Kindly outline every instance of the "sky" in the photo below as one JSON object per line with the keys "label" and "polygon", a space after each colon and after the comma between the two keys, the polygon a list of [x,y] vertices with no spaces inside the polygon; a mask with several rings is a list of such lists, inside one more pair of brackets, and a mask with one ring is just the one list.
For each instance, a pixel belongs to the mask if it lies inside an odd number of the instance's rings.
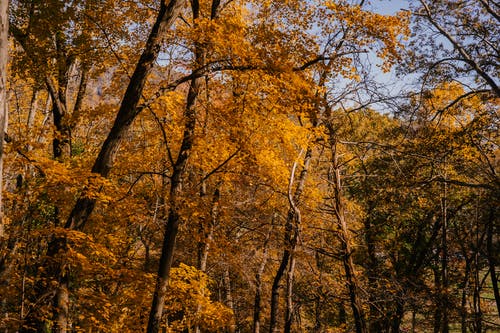
{"label": "sky", "polygon": [[383,14],[390,15],[402,9],[408,9],[410,0],[371,0],[371,5],[375,11],[380,13]]}
{"label": "sky", "polygon": [[[369,5],[373,11],[386,15],[392,15],[401,10],[408,10],[411,1],[417,1],[415,0],[370,0]],[[375,66],[373,66],[372,71],[374,72],[376,81],[386,84],[394,95],[397,95],[401,90],[405,90],[405,85],[409,83],[404,80],[397,78],[394,72],[394,69],[387,73],[384,73]],[[373,53],[372,63],[380,62]]]}

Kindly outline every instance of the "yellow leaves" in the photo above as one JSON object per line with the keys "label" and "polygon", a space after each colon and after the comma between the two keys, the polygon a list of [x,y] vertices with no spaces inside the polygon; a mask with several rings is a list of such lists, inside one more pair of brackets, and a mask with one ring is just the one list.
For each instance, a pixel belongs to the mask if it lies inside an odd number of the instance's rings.
{"label": "yellow leaves", "polygon": [[399,57],[399,50],[404,47],[399,40],[400,36],[406,38],[409,34],[409,12],[399,12],[393,16],[378,14],[363,9],[358,5],[352,5],[330,1],[326,5],[332,12],[332,18],[345,22],[349,29],[357,32],[355,42],[362,46],[370,46],[370,44],[377,44],[381,43],[382,47],[377,52],[377,56],[384,60],[382,67],[383,71],[387,72]]}
{"label": "yellow leaves", "polygon": [[459,130],[463,129],[473,122],[480,123],[487,113],[485,111],[487,107],[479,95],[475,94],[469,94],[460,83],[454,82],[444,82],[426,93],[422,101],[422,106],[419,110],[419,115],[426,120],[434,120],[437,126],[442,129],[453,130]]}
{"label": "yellow leaves", "polygon": [[170,320],[168,329],[172,332],[178,332],[198,326],[203,329],[214,331],[226,326],[232,321],[233,314],[231,310],[219,303],[210,301],[210,292],[208,288],[210,280],[206,274],[193,267],[181,263],[180,266],[171,270],[171,275],[168,294],[165,303],[165,308],[167,315],[174,316],[180,313],[182,318]]}
{"label": "yellow leaves", "polygon": [[[184,103],[184,96],[181,92],[175,91],[165,93],[156,100],[154,111],[159,117],[166,117],[166,119],[171,121],[173,116],[179,108],[181,108]],[[160,105],[156,106],[157,102]],[[178,121],[177,119],[174,120]]]}
{"label": "yellow leaves", "polygon": [[233,64],[257,59],[252,51],[252,46],[246,38],[248,34],[247,27],[244,17],[246,11],[244,7],[236,3],[229,3],[218,14],[216,18],[210,18],[210,6],[202,6],[201,16],[191,24],[179,26],[176,31],[176,35],[184,39],[191,49],[196,45],[203,47],[206,52],[206,62],[226,60],[224,61],[231,61]]}

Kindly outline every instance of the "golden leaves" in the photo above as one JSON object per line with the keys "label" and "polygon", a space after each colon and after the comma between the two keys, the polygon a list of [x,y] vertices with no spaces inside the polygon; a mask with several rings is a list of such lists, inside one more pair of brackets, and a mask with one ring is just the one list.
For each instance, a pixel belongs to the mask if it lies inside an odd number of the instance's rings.
{"label": "golden leaves", "polygon": [[232,321],[233,314],[231,310],[220,303],[211,301],[209,288],[210,280],[206,274],[193,267],[181,263],[179,267],[171,269],[171,280],[169,286],[169,292],[167,296],[165,309],[168,316],[175,319],[169,320],[168,328],[169,332],[179,332],[199,326],[200,328],[211,331],[215,331],[228,326]]}
{"label": "golden leaves", "polygon": [[379,43],[383,45],[377,52],[377,56],[383,60],[382,70],[387,72],[395,62],[400,59],[399,50],[403,48],[403,44],[399,40],[400,37],[406,38],[409,34],[409,13],[402,11],[393,16],[380,14],[365,10],[358,5],[352,5],[330,1],[326,5],[332,12],[332,17],[337,20],[345,22],[348,28],[354,31],[356,36],[356,42],[361,47]]}

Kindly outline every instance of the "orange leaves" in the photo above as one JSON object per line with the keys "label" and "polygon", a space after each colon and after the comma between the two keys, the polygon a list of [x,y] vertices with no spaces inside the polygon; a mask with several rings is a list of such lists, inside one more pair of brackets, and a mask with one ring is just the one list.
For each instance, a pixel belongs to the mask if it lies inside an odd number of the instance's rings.
{"label": "orange leaves", "polygon": [[167,316],[177,319],[170,319],[168,327],[169,332],[179,332],[199,326],[200,328],[211,331],[215,331],[228,326],[232,321],[233,314],[231,310],[220,303],[211,301],[209,286],[210,280],[206,274],[193,267],[184,264],[180,264],[180,266],[172,269],[169,287],[169,293],[166,300],[166,308]]}

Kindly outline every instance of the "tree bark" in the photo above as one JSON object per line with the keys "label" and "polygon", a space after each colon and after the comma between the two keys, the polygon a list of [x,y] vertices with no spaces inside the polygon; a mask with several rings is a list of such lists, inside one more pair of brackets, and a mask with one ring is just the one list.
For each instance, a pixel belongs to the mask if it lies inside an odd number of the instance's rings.
{"label": "tree bark", "polygon": [[[368,332],[382,332],[383,322],[385,318],[381,318],[380,308],[384,307],[385,300],[380,299],[379,286],[377,282],[378,278],[378,268],[379,264],[375,254],[375,229],[370,212],[372,211],[373,204],[371,201],[368,205],[367,216],[364,220],[364,234],[368,260],[367,265],[367,269],[369,292],[369,303]],[[376,305],[378,302],[380,305]]]}
{"label": "tree bark", "polygon": [[435,302],[434,307],[435,305],[434,314],[434,323],[433,332],[435,333],[439,333],[442,326],[442,317],[443,319],[442,313],[443,309],[442,308],[442,285],[441,281],[442,277],[436,268],[433,269],[434,277],[435,297],[434,295]]}
{"label": "tree bark", "polygon": [[69,129],[67,123],[67,105],[65,95],[66,88],[61,86],[65,82],[59,82],[59,88],[57,88],[52,78],[48,76],[46,78],[46,85],[52,100],[52,111],[54,127],[55,127],[53,142],[53,159],[59,160],[70,155],[69,138]]}
{"label": "tree bark", "polygon": [[[218,187],[217,187],[214,192],[211,205],[209,220],[208,224],[206,226],[204,218],[200,220],[199,232],[199,236],[201,239],[198,244],[198,269],[203,272],[206,272],[208,257],[209,250],[212,242],[215,226],[217,222],[218,216],[218,210],[220,197],[220,193]],[[200,331],[199,325],[196,325],[195,330],[196,333],[199,333]],[[206,187],[202,183],[202,196],[205,192],[204,188]],[[199,304],[196,311],[200,311],[201,308]]]}
{"label": "tree bark", "polygon": [[159,267],[157,280],[147,328],[147,333],[156,333],[158,332],[163,310],[170,270],[172,265],[175,246],[175,242],[181,218],[180,211],[182,205],[180,197],[182,193],[183,178],[185,174],[187,163],[194,141],[194,133],[196,122],[196,113],[194,104],[198,93],[199,84],[197,79],[192,79],[189,91],[185,115],[186,121],[181,148],[175,164],[171,180],[171,184],[167,225],[166,225]]}
{"label": "tree bark", "polygon": [[202,239],[198,245],[198,269],[206,273],[207,259],[208,261],[208,254],[213,237],[214,229],[217,222],[218,216],[218,210],[220,197],[220,193],[218,188],[216,188],[213,195],[211,206],[210,216],[208,225],[204,225],[203,221],[200,221],[200,236]]}
{"label": "tree bark", "polygon": [[[234,312],[235,310],[233,298],[232,294],[231,281],[230,275],[229,266],[230,265],[226,264],[224,270],[223,277],[223,281],[225,298],[225,302],[226,306]],[[230,322],[226,330],[227,333],[235,333],[236,331],[236,327],[235,322]]]}
{"label": "tree bark", "polygon": [[284,329],[284,333],[290,333],[292,328],[293,318],[293,287],[294,279],[295,265],[296,259],[294,253],[291,256],[287,274],[287,280],[286,301],[285,322]]}
{"label": "tree bark", "polygon": [[[473,263],[474,275],[473,279],[474,283],[473,301],[474,315],[474,332],[482,332],[483,315],[481,301],[481,287],[480,268],[480,253],[476,249],[473,259]],[[480,245],[479,226],[479,221],[476,221],[476,248],[478,249]]]}

